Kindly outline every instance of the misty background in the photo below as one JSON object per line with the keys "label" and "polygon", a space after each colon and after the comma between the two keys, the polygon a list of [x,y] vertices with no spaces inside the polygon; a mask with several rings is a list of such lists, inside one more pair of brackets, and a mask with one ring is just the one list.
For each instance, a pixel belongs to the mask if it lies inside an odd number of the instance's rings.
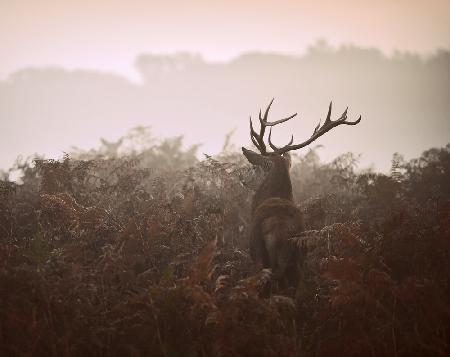
{"label": "misty background", "polygon": [[186,145],[202,143],[199,152],[213,154],[221,150],[226,133],[235,130],[231,141],[237,145],[250,145],[248,119],[251,114],[256,120],[259,108],[265,109],[271,98],[276,97],[271,113],[272,120],[298,111],[298,117],[274,130],[274,143],[286,144],[293,132],[296,142],[307,140],[320,119],[325,118],[329,101],[334,102],[332,118],[336,119],[349,105],[349,119],[354,120],[361,114],[364,120],[356,127],[338,127],[311,145],[324,145],[320,152],[324,159],[330,159],[347,151],[362,154],[361,162],[364,167],[373,164],[380,170],[388,170],[393,152],[399,152],[407,157],[418,156],[424,149],[447,144],[450,140],[450,51],[441,50],[426,58],[414,53],[399,53],[387,58],[380,50],[348,46],[333,48],[324,41],[319,41],[302,56],[293,56],[271,53],[246,53],[230,61],[222,62],[205,61],[199,54],[179,53],[170,55],[140,54],[134,63],[141,79],[137,82],[113,73],[83,70],[68,70],[60,67],[30,68],[16,71],[0,83],[0,167],[5,168],[12,164],[18,154],[27,155],[38,153],[59,157],[74,146],[84,149],[99,146],[99,139],[116,140],[135,126],[149,126],[156,137],[184,136]]}
{"label": "misty background", "polygon": [[136,126],[150,127],[154,138],[184,136],[184,145],[202,144],[197,153],[215,154],[222,149],[226,134],[234,130],[230,141],[237,147],[250,144],[248,117],[257,115],[275,97],[271,113],[272,119],[298,112],[298,117],[274,130],[274,141],[280,145],[285,144],[293,133],[296,143],[308,139],[319,120],[325,118],[329,102],[333,100],[333,119],[337,118],[349,105],[349,119],[364,118],[357,127],[338,127],[311,145],[323,145],[318,152],[327,161],[348,150],[361,155],[361,167],[373,165],[379,170],[388,171],[393,152],[398,152],[409,158],[418,156],[423,150],[450,142],[450,25],[450,3],[446,0],[431,0],[425,3],[417,0],[381,1],[327,0],[316,2],[301,0],[235,0],[223,1],[191,0],[164,2],[149,0],[92,0],[88,1],[28,0],[0,1],[0,169],[10,168],[18,155],[26,157],[35,153],[56,159],[75,147],[87,150],[100,147],[100,138],[115,142]]}

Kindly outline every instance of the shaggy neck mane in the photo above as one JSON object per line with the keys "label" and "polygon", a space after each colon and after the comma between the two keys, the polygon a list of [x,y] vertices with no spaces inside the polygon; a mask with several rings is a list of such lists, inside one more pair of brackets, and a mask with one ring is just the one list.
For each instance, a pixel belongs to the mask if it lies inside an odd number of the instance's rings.
{"label": "shaggy neck mane", "polygon": [[272,161],[272,167],[261,185],[256,192],[253,198],[252,205],[252,214],[255,209],[267,199],[275,197],[293,201],[292,187],[288,168],[283,158],[280,158]]}

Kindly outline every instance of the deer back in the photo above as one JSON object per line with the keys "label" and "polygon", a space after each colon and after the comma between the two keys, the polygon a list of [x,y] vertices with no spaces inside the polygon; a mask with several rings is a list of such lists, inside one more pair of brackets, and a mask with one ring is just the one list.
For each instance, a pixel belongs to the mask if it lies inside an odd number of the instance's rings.
{"label": "deer back", "polygon": [[253,260],[262,263],[264,267],[270,267],[282,276],[290,262],[292,254],[289,239],[303,231],[303,222],[301,213],[291,200],[274,197],[266,200],[256,207],[252,218],[249,235],[250,254]]}

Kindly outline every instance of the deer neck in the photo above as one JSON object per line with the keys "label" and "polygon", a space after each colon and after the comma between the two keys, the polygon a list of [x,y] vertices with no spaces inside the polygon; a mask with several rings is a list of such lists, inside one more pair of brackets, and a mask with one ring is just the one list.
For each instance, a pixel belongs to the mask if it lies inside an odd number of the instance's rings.
{"label": "deer neck", "polygon": [[289,170],[286,164],[282,160],[278,160],[274,162],[272,167],[260,186],[257,190],[253,198],[252,205],[252,212],[262,203],[266,200],[270,198],[280,198],[288,200],[293,202],[292,186],[290,178]]}

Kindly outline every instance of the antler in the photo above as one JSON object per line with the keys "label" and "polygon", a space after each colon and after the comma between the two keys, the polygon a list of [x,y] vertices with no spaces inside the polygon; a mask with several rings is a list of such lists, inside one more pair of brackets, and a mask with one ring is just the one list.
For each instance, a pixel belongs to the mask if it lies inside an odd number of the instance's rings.
{"label": "antler", "polygon": [[347,121],[347,116],[348,106],[345,110],[339,119],[332,121],[331,119],[332,101],[330,103],[327,116],[323,125],[321,127],[319,122],[310,138],[302,143],[294,145],[292,145],[293,137],[289,143],[281,148],[277,148],[271,141],[271,131],[269,134],[269,144],[276,154],[280,155],[287,152],[292,150],[296,150],[304,147],[308,145],[332,129],[340,125],[354,125],[358,124],[361,120],[361,114],[356,121]]}
{"label": "antler", "polygon": [[[268,113],[272,104],[274,99],[273,98],[266,110],[263,119],[261,116],[261,110],[259,114],[259,118],[261,125],[260,134],[258,135],[253,128],[251,118],[250,119],[250,123],[251,139],[262,155],[274,155],[272,154],[280,155],[289,151],[302,148],[308,145],[332,129],[340,125],[357,125],[361,120],[361,114],[356,121],[347,121],[347,116],[348,106],[339,119],[333,121],[331,118],[332,102],[330,102],[327,116],[323,125],[321,126],[319,122],[310,138],[302,143],[293,145],[293,134],[290,141],[287,145],[280,148],[274,145],[271,140],[272,127],[295,117],[297,113],[294,114],[289,117],[272,122],[267,122]],[[273,152],[267,152],[263,137],[267,126],[271,127],[270,130],[268,140],[269,145],[273,150]]]}
{"label": "antler", "polygon": [[[285,118],[272,122],[268,122],[268,115],[272,104],[274,100],[273,97],[266,109],[263,118],[261,110],[259,112],[260,129],[260,133],[258,135],[253,127],[252,120],[250,116],[250,127],[251,139],[253,143],[257,148],[260,152],[262,155],[272,154],[267,152],[266,148],[266,144],[264,142],[264,136],[266,127],[271,127],[289,120],[295,117],[297,113]],[[274,149],[272,145],[269,140],[269,144],[273,150]],[[289,143],[292,144],[292,141]]]}

